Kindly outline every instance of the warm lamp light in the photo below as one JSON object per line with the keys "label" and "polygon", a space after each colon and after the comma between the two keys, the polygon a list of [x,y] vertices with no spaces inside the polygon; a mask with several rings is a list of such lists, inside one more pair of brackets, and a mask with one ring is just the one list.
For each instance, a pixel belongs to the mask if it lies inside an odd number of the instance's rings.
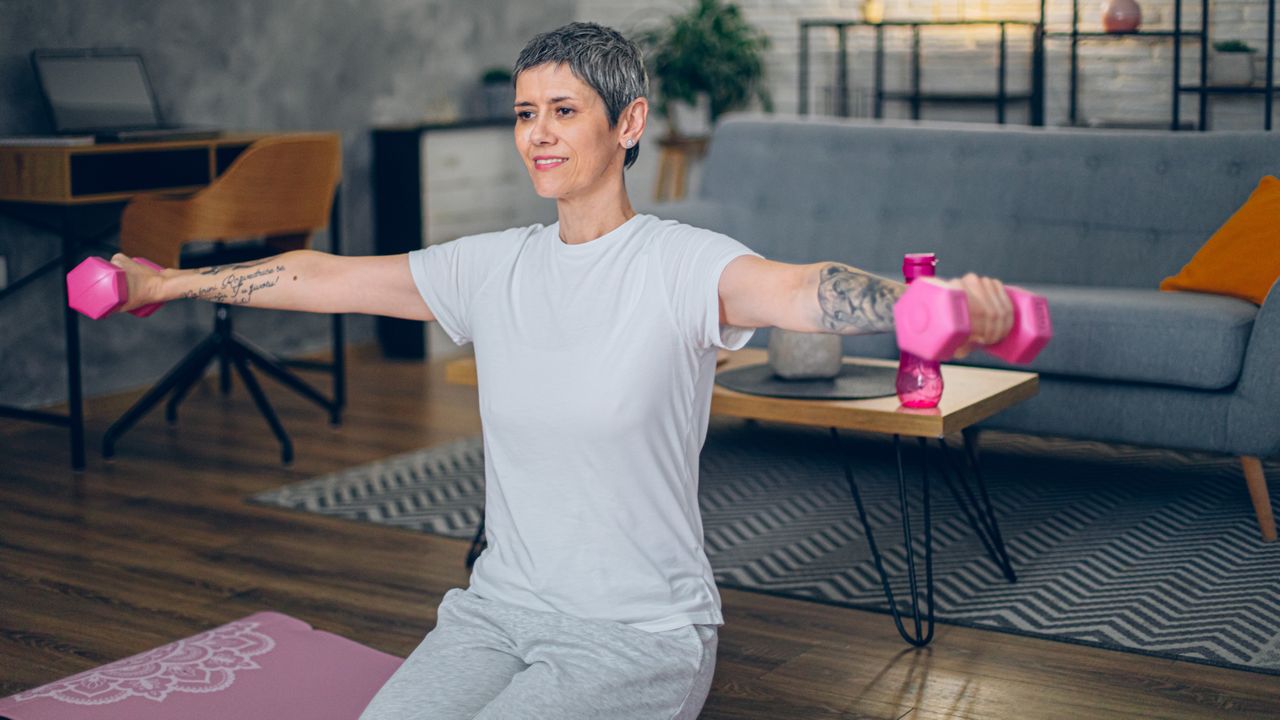
{"label": "warm lamp light", "polygon": [[863,7],[863,21],[873,23],[881,23],[884,19],[884,4],[883,0],[864,0]]}

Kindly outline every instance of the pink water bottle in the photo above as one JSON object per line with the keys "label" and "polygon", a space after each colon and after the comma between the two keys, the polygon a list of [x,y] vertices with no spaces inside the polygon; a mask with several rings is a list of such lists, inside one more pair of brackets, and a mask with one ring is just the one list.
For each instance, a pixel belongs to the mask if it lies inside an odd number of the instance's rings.
{"label": "pink water bottle", "polygon": [[[939,362],[926,360],[906,352],[901,352],[899,366],[896,378],[896,388],[898,397],[902,405],[909,408],[932,408],[937,406],[943,391],[943,382]],[[919,276],[936,276],[936,255],[932,253],[905,254],[903,262],[903,273],[905,281],[909,284]]]}

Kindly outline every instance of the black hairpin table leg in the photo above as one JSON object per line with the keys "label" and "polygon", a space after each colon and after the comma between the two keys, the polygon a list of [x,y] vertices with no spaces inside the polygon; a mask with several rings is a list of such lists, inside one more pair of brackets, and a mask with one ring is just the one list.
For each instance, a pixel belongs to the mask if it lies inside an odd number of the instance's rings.
{"label": "black hairpin table leg", "polygon": [[482,509],[481,515],[477,531],[468,550],[465,561],[465,565],[468,570],[472,568],[480,555],[487,545],[487,539],[485,532],[484,514]]}
{"label": "black hairpin table leg", "polygon": [[831,431],[843,464],[844,470],[868,543],[895,624],[901,636],[912,645],[922,648],[932,640],[934,633],[934,588],[932,568],[932,534],[928,471],[927,444],[924,438],[918,438],[921,452],[922,511],[923,515],[925,578],[925,601],[928,611],[922,619],[920,603],[920,591],[915,563],[914,537],[911,529],[907,490],[899,435],[893,435],[898,474],[899,494],[910,597],[912,632],[907,631],[897,604],[856,483],[848,457],[841,444],[837,429],[833,427]]}
{"label": "black hairpin table leg", "polygon": [[[964,443],[964,459],[953,466],[950,448],[944,438],[937,438],[943,457],[943,477],[957,504],[963,512],[991,558],[1009,582],[1016,582],[1016,576],[999,529],[977,458],[975,430],[971,428],[963,431]],[[968,472],[972,472],[980,493],[976,497],[968,479]],[[955,473],[956,483],[952,481],[951,472]]]}

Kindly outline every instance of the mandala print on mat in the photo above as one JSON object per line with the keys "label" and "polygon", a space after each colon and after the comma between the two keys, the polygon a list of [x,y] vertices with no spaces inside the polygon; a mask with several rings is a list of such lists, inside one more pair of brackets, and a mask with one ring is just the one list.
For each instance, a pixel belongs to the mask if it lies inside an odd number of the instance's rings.
{"label": "mandala print on mat", "polygon": [[260,669],[260,665],[251,658],[270,652],[275,646],[274,638],[254,630],[261,624],[256,622],[233,622],[209,631],[14,696],[19,702],[44,697],[76,705],[104,705],[135,697],[160,702],[173,692],[210,693],[227,689],[234,683],[237,671]]}

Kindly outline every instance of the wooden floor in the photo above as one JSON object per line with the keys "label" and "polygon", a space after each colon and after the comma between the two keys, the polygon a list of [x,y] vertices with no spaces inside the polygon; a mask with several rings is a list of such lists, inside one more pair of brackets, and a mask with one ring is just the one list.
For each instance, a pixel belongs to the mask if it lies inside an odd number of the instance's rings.
{"label": "wooden floor", "polygon": [[[323,413],[266,379],[264,384],[295,441],[298,460],[288,469],[279,464],[278,446],[240,386],[224,399],[211,379],[191,393],[176,428],[168,428],[160,411],[144,420],[119,443],[117,459],[105,463],[96,447],[102,432],[136,395],[94,400],[88,405],[89,465],[81,475],[68,471],[65,430],[0,420],[0,697],[270,608],[402,657],[434,626],[436,606],[447,589],[467,586],[466,541],[246,504],[251,493],[480,431],[475,389],[445,384],[442,365],[383,361],[372,347],[355,350],[349,374],[350,402],[343,427],[331,430]],[[899,639],[887,616],[723,588],[724,616],[715,681],[702,718],[970,718],[1280,718],[1280,678],[943,625],[930,648],[912,651]]]}

